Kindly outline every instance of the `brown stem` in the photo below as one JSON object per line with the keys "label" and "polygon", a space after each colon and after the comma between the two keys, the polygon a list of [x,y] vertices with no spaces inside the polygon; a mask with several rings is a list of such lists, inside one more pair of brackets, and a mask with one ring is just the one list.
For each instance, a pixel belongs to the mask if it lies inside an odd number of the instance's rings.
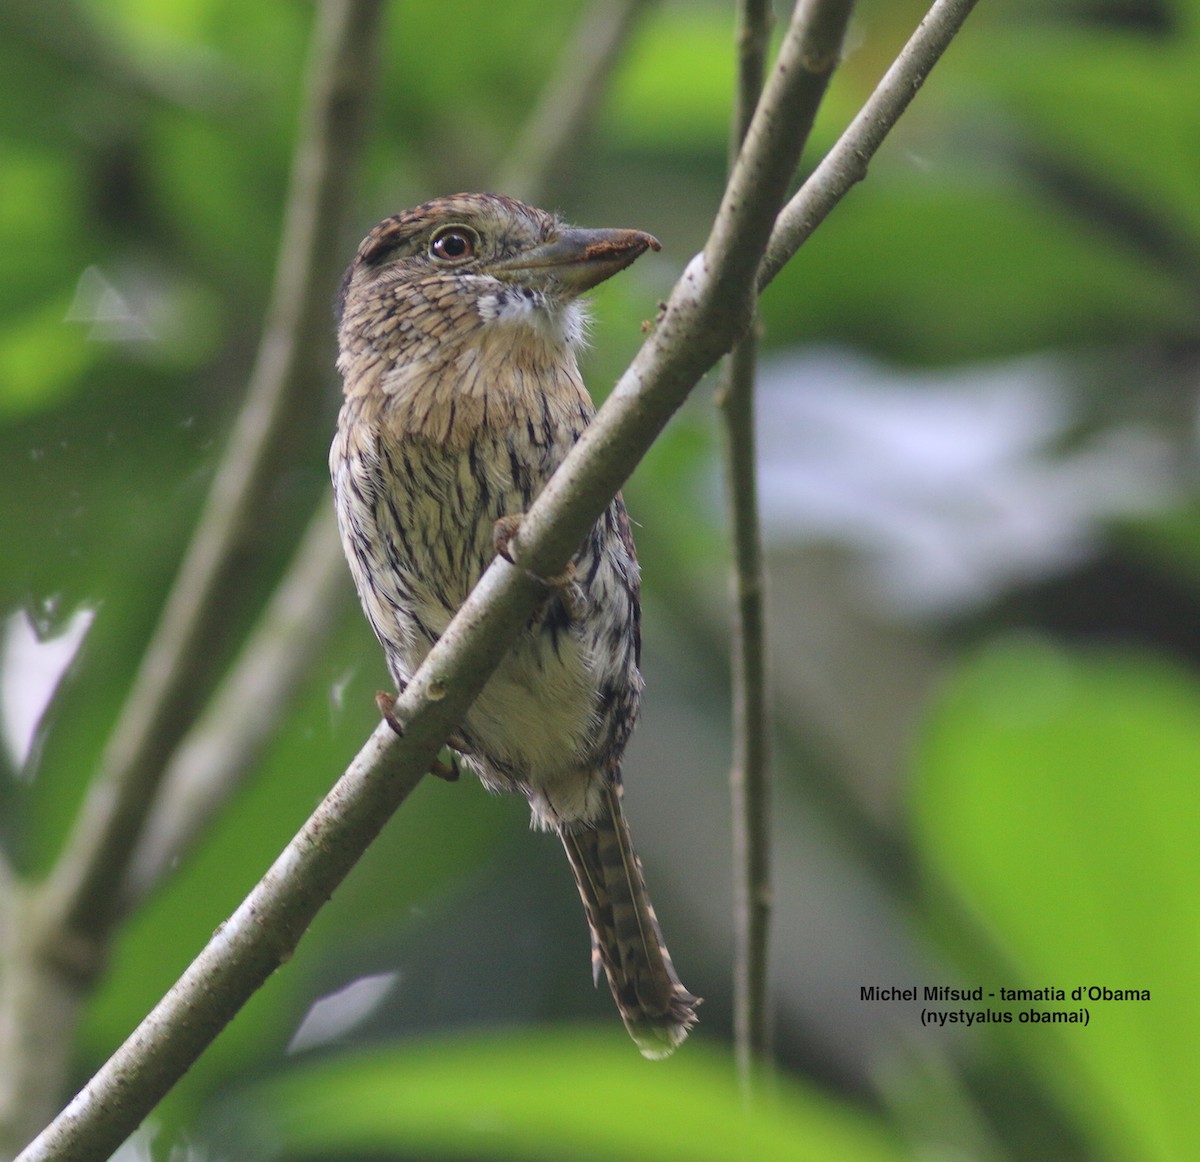
{"label": "brown stem", "polygon": [[[733,731],[730,782],[733,849],[734,969],[734,1025],[737,1066],[744,1093],[753,1094],[757,1072],[770,1057],[770,1022],[767,973],[770,929],[770,731],[767,694],[763,559],[756,476],[755,397],[757,342],[754,324],[726,359],[719,400],[725,432],[726,488],[733,543],[733,597],[731,674],[733,697]],[[767,0],[742,0],[738,7],[737,49],[738,81],[731,139],[731,165],[735,162],[758,101],[765,70],[771,22]]]}

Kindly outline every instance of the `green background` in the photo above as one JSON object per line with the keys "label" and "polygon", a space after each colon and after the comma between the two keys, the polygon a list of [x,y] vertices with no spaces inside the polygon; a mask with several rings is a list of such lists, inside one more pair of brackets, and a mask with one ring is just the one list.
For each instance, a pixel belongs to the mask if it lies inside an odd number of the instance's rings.
{"label": "green background", "polygon": [[[1153,482],[1067,523],[1062,553],[991,572],[969,599],[888,574],[889,525],[828,518],[772,525],[768,544],[777,714],[774,983],[778,1076],[751,1112],[743,1113],[732,1068],[727,791],[726,550],[713,387],[702,385],[626,488],[645,572],[648,705],[627,769],[631,821],[680,974],[705,999],[700,1029],[670,1063],[644,1064],[588,978],[586,935],[560,851],[525,827],[526,808],[467,785],[423,784],[322,914],[296,955],[220,1038],[142,1131],[157,1156],[287,1158],[1054,1158],[1133,1162],[1190,1158],[1200,1135],[1197,1101],[1200,705],[1196,408],[1200,368],[1200,6],[1196,2],[984,0],[860,185],[769,290],[762,304],[764,361],[778,372],[817,352],[919,407],[979,403],[971,377],[990,368],[1037,394],[1052,367],[1054,424],[1013,453],[1011,519],[1036,523],[1132,436],[1153,450]],[[246,385],[275,258],[313,7],[206,0],[53,0],[0,6],[0,615],[53,639],[80,609],[95,612],[84,646],[43,719],[30,760],[0,757],[0,831],[9,860],[32,877],[51,866],[153,625]],[[640,325],[702,242],[721,191],[733,72],[728,4],[652,5],[619,69],[577,166],[554,176],[554,208],[580,224],[650,229],[665,248],[598,292],[586,376],[601,397],[640,343]],[[118,1044],[265,869],[370,731],[384,667],[347,584],[326,644],[260,766],[199,847],[126,926],[83,1026],[78,1082]],[[489,184],[576,20],[579,4],[450,2],[389,8],[368,154],[345,253],[378,217],[437,194]],[[1086,1027],[1014,1024],[927,1031],[914,1004],[860,1002],[861,984],[1149,989],[1150,1001],[1092,1002]],[[265,565],[250,573],[213,662],[227,659],[277,577],[321,491],[338,394],[332,368],[324,407],[294,420],[310,451],[264,513]],[[810,150],[814,161],[846,124],[922,14],[920,4],[864,0]],[[377,974],[396,974],[370,1013],[320,1044],[287,1048],[313,1001]],[[985,529],[995,514],[952,490],[923,504]],[[867,443],[840,463],[850,473],[871,460]],[[3,684],[23,681],[6,653]]]}

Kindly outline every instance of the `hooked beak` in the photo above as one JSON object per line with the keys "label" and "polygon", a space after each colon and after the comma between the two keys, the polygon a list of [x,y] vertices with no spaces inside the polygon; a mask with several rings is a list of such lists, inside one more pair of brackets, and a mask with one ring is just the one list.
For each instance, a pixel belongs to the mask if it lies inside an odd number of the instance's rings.
{"label": "hooked beak", "polygon": [[[648,249],[657,251],[662,248],[657,239],[644,232],[619,229],[584,229],[565,227],[551,240],[523,253],[490,265],[490,272],[508,280],[551,282],[574,295],[582,294],[631,264]],[[534,275],[534,280],[520,277]]]}

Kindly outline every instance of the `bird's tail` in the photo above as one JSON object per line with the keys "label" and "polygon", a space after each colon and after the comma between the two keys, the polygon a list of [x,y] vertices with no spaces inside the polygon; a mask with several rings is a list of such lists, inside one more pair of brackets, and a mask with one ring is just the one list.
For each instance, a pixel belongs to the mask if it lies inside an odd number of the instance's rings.
{"label": "bird's tail", "polygon": [[652,1059],[668,1057],[685,1038],[696,1019],[695,1007],[701,1002],[684,987],[676,973],[646,891],[640,862],[634,853],[617,786],[609,785],[604,791],[605,809],[593,826],[561,834],[584,905],[592,937],[593,975],[597,984],[602,969],[624,1023],[643,1055]]}

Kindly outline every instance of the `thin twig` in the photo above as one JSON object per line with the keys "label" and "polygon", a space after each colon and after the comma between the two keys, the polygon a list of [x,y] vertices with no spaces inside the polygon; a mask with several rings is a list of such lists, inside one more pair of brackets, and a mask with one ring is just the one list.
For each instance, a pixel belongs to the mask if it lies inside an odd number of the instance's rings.
{"label": "thin twig", "polygon": [[783,209],[776,223],[756,283],[761,293],[844,196],[858,182],[866,177],[869,162],[970,14],[978,0],[935,0],[924,19],[842,136]]}
{"label": "thin twig", "polygon": [[[770,1056],[768,969],[770,910],[770,731],[767,696],[763,558],[756,477],[755,396],[757,340],[754,324],[726,359],[719,402],[724,421],[727,505],[732,528],[734,600],[731,641],[731,672],[733,692],[733,733],[730,778],[733,851],[734,939],[734,1021],[736,1061],[743,1090],[748,1096],[754,1091],[757,1072]],[[741,0],[738,6],[737,44],[738,80],[730,148],[732,166],[740,149],[762,89],[772,16],[768,0]]]}
{"label": "thin twig", "polygon": [[726,428],[727,505],[731,515],[734,564],[734,607],[731,668],[733,688],[733,756],[730,774],[734,871],[734,998],[735,1044],[739,1075],[745,1091],[752,1090],[756,1073],[769,1060],[771,1048],[768,973],[771,897],[770,847],[771,829],[770,717],[766,663],[764,572],[756,479],[755,400],[756,347],[752,336],[741,340],[727,359],[721,406]]}
{"label": "thin twig", "polygon": [[118,891],[169,755],[203,700],[203,674],[213,641],[219,638],[248,560],[253,560],[261,513],[297,436],[296,415],[320,414],[319,401],[327,381],[328,287],[336,283],[343,224],[370,91],[381,0],[330,0],[319,6],[305,110],[292,178],[271,306],[247,396],[197,530],[60,861],[51,877],[46,897],[74,938],[100,942],[114,918]]}
{"label": "thin twig", "polygon": [[[769,230],[796,167],[785,164],[802,151],[840,51],[853,0],[798,0],[773,70],[755,112],[717,212],[714,226],[700,260],[701,268],[718,271],[729,293],[721,295],[726,313],[733,312],[737,337],[749,330],[756,295],[753,280],[743,292],[744,265],[757,260],[767,241],[759,236],[763,229]],[[787,83],[791,68],[797,70],[794,84]]]}
{"label": "thin twig", "polygon": [[748,130],[762,89],[772,24],[770,0],[739,0],[737,11],[736,39],[737,75],[730,143],[730,164],[732,168]]}
{"label": "thin twig", "polygon": [[540,205],[553,202],[567,175],[574,172],[589,129],[601,105],[601,99],[613,71],[638,22],[653,0],[593,0],[579,21],[566,48],[498,176],[494,189]]}

